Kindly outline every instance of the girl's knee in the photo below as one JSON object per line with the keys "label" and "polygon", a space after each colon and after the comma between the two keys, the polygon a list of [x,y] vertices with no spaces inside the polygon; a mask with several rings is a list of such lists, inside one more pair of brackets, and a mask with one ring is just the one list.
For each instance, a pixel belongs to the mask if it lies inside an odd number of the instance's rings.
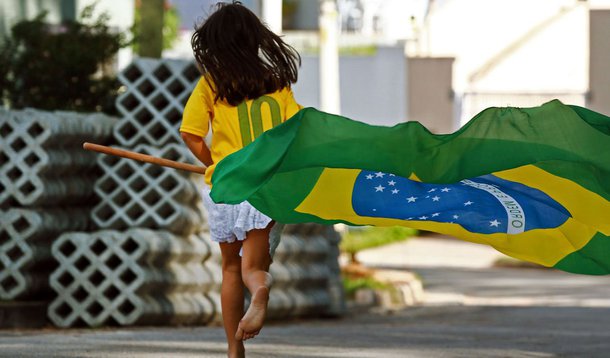
{"label": "girl's knee", "polygon": [[252,268],[252,267],[242,265],[242,266],[240,269],[240,273],[243,278],[247,278],[248,277],[250,273],[254,271]]}
{"label": "girl's knee", "polygon": [[242,270],[241,267],[241,260],[239,259],[227,259],[223,258],[221,266],[222,268],[223,273],[232,273],[241,275]]}
{"label": "girl's knee", "polygon": [[246,278],[251,274],[257,272],[262,272],[260,271],[268,272],[269,270],[269,264],[267,263],[255,263],[243,261],[241,267],[241,273],[242,277]]}
{"label": "girl's knee", "polygon": [[270,258],[268,246],[255,247],[249,247],[250,250],[257,250],[256,254],[251,254],[249,255],[245,253],[241,264],[242,268],[242,272],[246,272],[264,270],[268,270],[270,263]]}
{"label": "girl's knee", "polygon": [[225,259],[223,256],[222,265],[222,270],[223,272],[227,272],[236,273],[241,275],[242,271],[242,268],[241,259],[235,259],[233,258],[229,259]]}

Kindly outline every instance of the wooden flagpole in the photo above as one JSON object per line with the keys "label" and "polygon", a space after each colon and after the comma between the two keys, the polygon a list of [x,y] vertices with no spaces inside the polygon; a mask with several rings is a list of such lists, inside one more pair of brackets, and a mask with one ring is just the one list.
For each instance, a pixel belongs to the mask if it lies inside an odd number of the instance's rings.
{"label": "wooden flagpole", "polygon": [[82,147],[87,150],[103,153],[109,155],[113,155],[148,163],[159,165],[192,172],[199,174],[205,174],[206,167],[183,163],[167,159],[152,156],[144,154],[106,146],[92,143],[85,142]]}

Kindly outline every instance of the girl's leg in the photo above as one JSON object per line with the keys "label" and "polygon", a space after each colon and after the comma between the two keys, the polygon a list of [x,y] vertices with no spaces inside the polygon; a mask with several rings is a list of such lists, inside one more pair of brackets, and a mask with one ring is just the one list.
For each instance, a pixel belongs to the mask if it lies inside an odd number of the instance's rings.
{"label": "girl's leg", "polygon": [[274,223],[272,222],[267,228],[263,229],[252,230],[247,233],[247,238],[243,243],[242,274],[243,282],[250,291],[252,296],[250,305],[246,313],[239,323],[239,326],[235,334],[235,338],[241,340],[252,338],[258,334],[263,325],[265,319],[271,284],[271,275],[268,273],[271,260],[269,253],[269,233]]}
{"label": "girl's leg", "polygon": [[241,243],[236,241],[232,243],[220,243],[220,247],[222,256],[222,273],[221,302],[222,316],[228,344],[228,357],[245,357],[244,343],[236,339],[235,334],[244,311],[244,297],[243,282],[241,272],[242,261],[239,252],[241,248]]}

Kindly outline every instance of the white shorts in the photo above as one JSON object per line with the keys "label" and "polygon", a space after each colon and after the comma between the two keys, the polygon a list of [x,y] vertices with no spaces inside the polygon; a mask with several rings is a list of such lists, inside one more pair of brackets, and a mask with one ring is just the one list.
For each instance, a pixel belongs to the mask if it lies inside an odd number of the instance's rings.
{"label": "white shorts", "polygon": [[[217,204],[211,199],[209,186],[204,185],[202,196],[204,205],[208,214],[208,221],[211,240],[220,243],[229,243],[246,240],[246,232],[255,229],[264,229],[271,223],[272,219],[256,209],[246,201],[236,205],[222,204]],[[270,232],[269,245],[270,256],[273,257],[275,251],[280,241],[281,233],[285,225],[276,222],[273,226]]]}

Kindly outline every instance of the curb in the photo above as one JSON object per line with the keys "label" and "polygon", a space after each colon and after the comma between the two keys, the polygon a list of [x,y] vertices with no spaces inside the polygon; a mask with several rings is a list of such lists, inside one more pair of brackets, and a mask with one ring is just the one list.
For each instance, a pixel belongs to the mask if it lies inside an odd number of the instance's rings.
{"label": "curb", "polygon": [[382,283],[389,285],[390,289],[376,289],[366,288],[358,289],[355,293],[355,299],[347,302],[348,311],[357,312],[372,310],[380,310],[385,312],[401,310],[422,303],[424,299],[424,291],[422,282],[414,273],[407,271],[399,270],[383,269],[373,271],[372,278]]}

